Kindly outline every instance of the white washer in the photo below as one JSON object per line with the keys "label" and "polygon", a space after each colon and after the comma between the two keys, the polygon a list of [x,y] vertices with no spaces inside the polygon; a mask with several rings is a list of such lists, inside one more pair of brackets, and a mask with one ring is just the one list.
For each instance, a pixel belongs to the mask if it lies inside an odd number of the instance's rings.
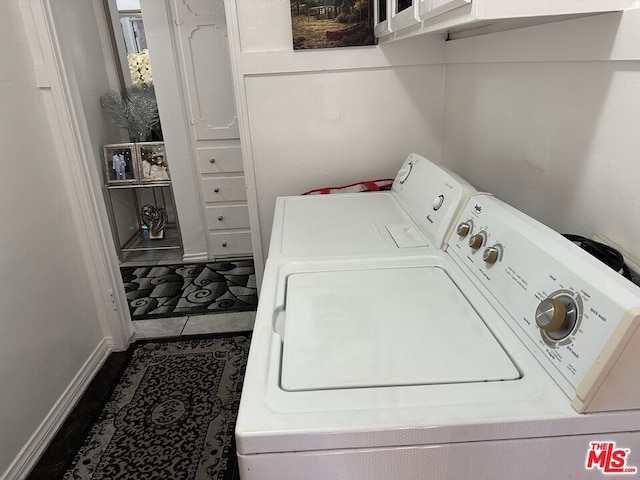
{"label": "white washer", "polygon": [[[242,480],[345,479],[529,479],[602,478],[604,474],[640,467],[640,387],[634,378],[640,362],[640,290],[554,232],[493,197],[471,195],[460,213],[449,221],[458,231],[450,236],[446,253],[431,247],[439,242],[424,225],[424,206],[407,203],[401,207],[415,229],[427,236],[427,246],[410,247],[401,254],[390,248],[354,253],[322,250],[317,256],[305,250],[317,236],[301,239],[303,248],[289,242],[287,233],[296,230],[283,210],[276,216],[271,251],[296,255],[275,255],[267,261],[236,430],[236,442]],[[348,226],[353,215],[345,208],[330,207],[340,218],[338,224]]]}

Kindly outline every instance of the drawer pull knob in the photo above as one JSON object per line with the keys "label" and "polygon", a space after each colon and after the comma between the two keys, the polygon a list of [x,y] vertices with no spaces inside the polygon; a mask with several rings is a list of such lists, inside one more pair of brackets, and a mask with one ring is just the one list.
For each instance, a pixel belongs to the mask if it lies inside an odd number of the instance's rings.
{"label": "drawer pull knob", "polygon": [[222,247],[227,247],[227,242],[222,242]]}
{"label": "drawer pull knob", "polygon": [[216,159],[214,158],[210,158],[209,162],[212,164],[214,164],[216,161]]}
{"label": "drawer pull knob", "polygon": [[221,188],[217,187],[213,189],[215,190],[214,191],[215,193],[219,193],[220,189]]}
{"label": "drawer pull knob", "polygon": [[221,215],[216,218],[220,221],[224,220],[223,219],[223,216]]}

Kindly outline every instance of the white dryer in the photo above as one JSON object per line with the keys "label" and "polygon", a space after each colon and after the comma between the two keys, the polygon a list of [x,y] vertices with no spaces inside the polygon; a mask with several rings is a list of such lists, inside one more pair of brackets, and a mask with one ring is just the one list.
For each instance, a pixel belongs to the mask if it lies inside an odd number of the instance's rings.
{"label": "white dryer", "polygon": [[[553,231],[493,197],[464,192],[445,225],[428,222],[435,204],[433,192],[426,188],[426,199],[417,194],[379,221],[374,212],[351,213],[352,196],[342,205],[330,205],[344,231],[359,222],[342,251],[337,237],[329,250],[323,242],[316,255],[312,248],[318,236],[289,235],[301,224],[303,233],[322,208],[319,203],[307,217],[280,200],[260,298],[236,429],[236,438],[241,480],[346,479],[530,479],[601,478],[608,474],[634,474],[640,465],[640,387],[634,377],[640,362],[640,290]],[[423,245],[399,249],[387,225],[405,225],[399,229],[425,239]],[[368,232],[365,250],[356,251],[356,239]],[[336,202],[336,196],[314,197],[313,202]]]}
{"label": "white dryer", "polygon": [[454,173],[414,153],[408,156],[397,174],[390,191],[379,192],[281,197],[277,199],[268,257],[272,259],[344,256],[367,256],[383,254],[398,254],[403,255],[417,251],[438,253],[443,245],[453,221],[468,196],[477,194],[475,188]]}

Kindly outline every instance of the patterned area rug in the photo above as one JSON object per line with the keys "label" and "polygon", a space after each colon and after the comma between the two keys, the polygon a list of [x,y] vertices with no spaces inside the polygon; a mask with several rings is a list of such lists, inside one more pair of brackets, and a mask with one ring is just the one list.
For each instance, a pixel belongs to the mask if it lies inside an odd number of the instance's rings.
{"label": "patterned area rug", "polygon": [[250,341],[249,333],[217,338],[187,340],[172,342],[150,342],[137,346],[130,363],[63,480],[169,479],[174,480],[230,480],[238,478],[233,435]]}
{"label": "patterned area rug", "polygon": [[133,320],[228,312],[255,310],[257,305],[257,290],[253,260],[243,260],[183,265],[125,267],[121,268],[122,275],[130,311]]}

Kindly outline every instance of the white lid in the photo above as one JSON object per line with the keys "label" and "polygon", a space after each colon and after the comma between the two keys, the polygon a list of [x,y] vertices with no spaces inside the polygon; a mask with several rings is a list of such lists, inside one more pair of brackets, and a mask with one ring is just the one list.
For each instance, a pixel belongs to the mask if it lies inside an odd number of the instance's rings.
{"label": "white lid", "polygon": [[402,385],[417,385],[510,380],[519,378],[519,372],[476,312],[442,268],[418,267],[307,273],[293,274],[288,277],[287,288],[281,383],[283,389],[292,391]]}
{"label": "white lid", "polygon": [[[280,242],[282,251],[269,254],[283,254],[289,256],[302,256],[309,255],[318,256],[355,254],[380,252],[398,249],[384,225],[388,224],[401,224],[408,228],[412,226],[412,222],[390,193],[360,193],[282,198],[284,211],[281,237],[272,239],[274,250]],[[423,239],[423,235],[416,230],[415,235]],[[427,242],[423,240],[417,246],[424,246]],[[274,234],[278,230],[274,225]]]}

